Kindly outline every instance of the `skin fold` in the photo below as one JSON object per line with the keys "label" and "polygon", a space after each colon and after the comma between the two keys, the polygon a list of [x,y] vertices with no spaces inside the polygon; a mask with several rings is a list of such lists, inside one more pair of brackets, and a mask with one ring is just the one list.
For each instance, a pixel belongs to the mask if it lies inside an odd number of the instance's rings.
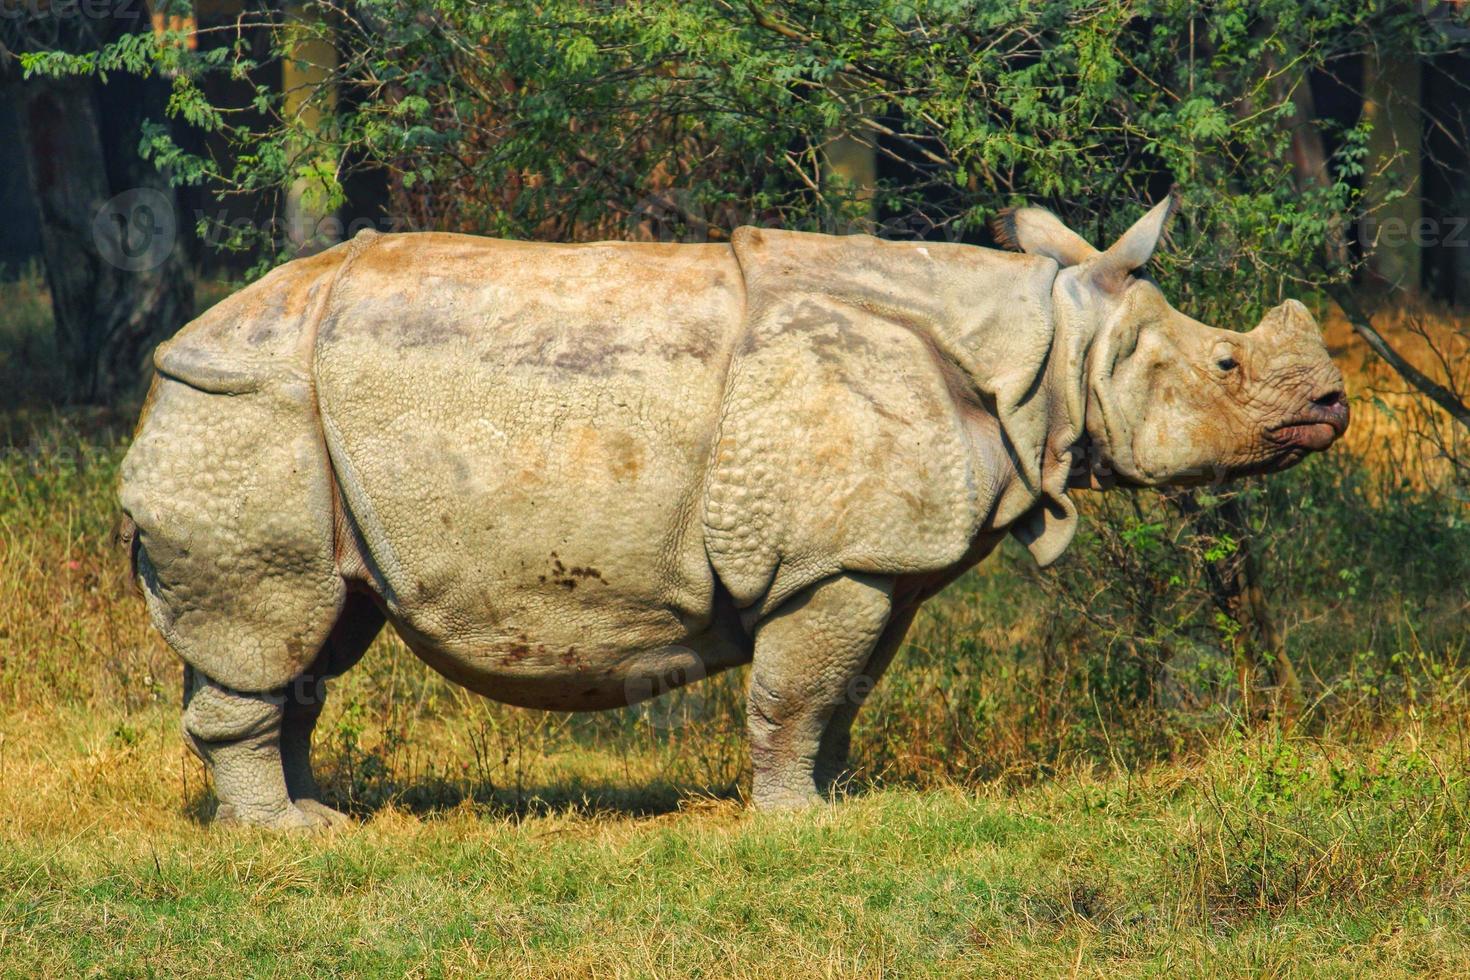
{"label": "skin fold", "polygon": [[757,805],[786,808],[823,798],[845,769],[852,718],[889,663],[919,605],[1014,533],[1043,565],[1060,556],[1076,528],[1070,489],[1203,483],[1283,469],[1332,443],[1348,422],[1342,383],[1304,306],[1288,300],[1248,334],[1208,327],[1177,312],[1138,271],[1149,259],[1173,207],[1166,200],[1102,253],[1038,208],[1004,213],[996,231],[1017,252],[740,228],[729,245],[531,244],[443,234],[364,235],[324,253],[289,263],[207,312],[156,353],[157,379],[123,467],[121,491],[137,576],[155,624],[186,663],[185,739],[213,770],[221,820],[289,829],[331,825],[346,819],[320,802],[310,766],[310,739],[329,678],[351,668],[386,621],[424,661],[457,683],[500,701],[545,709],[592,710],[634,703],[731,667],[751,662],[748,721]]}

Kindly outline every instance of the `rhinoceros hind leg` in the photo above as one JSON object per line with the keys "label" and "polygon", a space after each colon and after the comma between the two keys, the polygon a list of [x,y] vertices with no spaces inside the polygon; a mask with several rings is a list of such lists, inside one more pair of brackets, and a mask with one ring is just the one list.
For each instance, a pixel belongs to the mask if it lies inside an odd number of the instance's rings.
{"label": "rhinoceros hind leg", "polygon": [[280,753],[280,736],[284,710],[283,692],[254,693],[234,691],[223,687],[192,667],[186,667],[183,729],[186,742],[211,770],[219,803],[214,819],[221,824],[255,825],[278,830],[306,829],[322,824],[321,819],[308,814],[293,805],[288,797]]}
{"label": "rhinoceros hind leg", "polygon": [[331,825],[343,825],[351,822],[349,817],[321,802],[320,793],[311,764],[311,745],[312,733],[325,704],[327,679],[342,674],[359,660],[384,625],[384,615],[367,595],[349,592],[340,616],[311,667],[287,688],[280,742],[282,763],[289,799],[298,809]]}
{"label": "rhinoceros hind leg", "polygon": [[840,708],[869,686],[863,674],[885,630],[891,607],[892,579],[861,575],[845,575],[823,580],[792,599],[758,627],[748,697],[748,727],[753,768],[753,799],[761,809],[788,809],[822,801],[827,786],[817,786],[825,732]]}

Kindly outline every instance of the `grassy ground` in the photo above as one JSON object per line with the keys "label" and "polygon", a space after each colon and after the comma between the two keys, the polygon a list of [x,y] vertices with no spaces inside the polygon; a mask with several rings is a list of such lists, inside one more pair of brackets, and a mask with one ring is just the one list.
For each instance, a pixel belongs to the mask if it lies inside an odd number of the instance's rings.
{"label": "grassy ground", "polygon": [[[4,720],[0,847],[0,969],[12,975],[555,975],[847,976],[852,975],[1465,975],[1470,972],[1470,874],[1463,733],[1457,724],[1408,727],[1369,746],[1293,740],[1272,732],[1224,740],[1197,765],[1156,767],[1142,774],[1074,772],[1011,794],[996,789],[869,792],[819,811],[793,815],[748,814],[736,801],[684,795],[647,768],[594,752],[561,763],[538,805],[518,807],[510,796],[446,808],[383,806],[358,827],[329,837],[285,838],[200,827],[200,775],[178,750],[173,712],[148,708],[119,727],[116,715],[87,711],[11,715]],[[567,772],[580,772],[586,796],[566,795]]]}
{"label": "grassy ground", "polygon": [[[150,629],[114,546],[112,494],[128,413],[0,407],[0,975],[718,975],[1470,975],[1470,706],[1463,663],[1470,597],[1470,529],[1462,498],[1422,490],[1443,475],[1424,467],[1399,481],[1411,443],[1403,426],[1435,423],[1385,391],[1388,404],[1339,463],[1325,459],[1274,483],[1283,494],[1260,503],[1273,599],[1310,704],[1292,727],[1239,718],[1230,659],[1195,586],[1142,567],[1135,595],[1117,595],[1117,569],[1075,567],[1041,577],[1010,551],[929,606],[857,729],[858,778],[841,804],[794,816],[748,813],[740,799],[749,777],[740,720],[741,675],[727,675],[650,709],[570,717],[501,708],[448,686],[387,635],[333,688],[316,747],[330,800],[361,818],[357,827],[325,837],[281,838],[208,827],[214,802],[204,771],[177,739],[179,665]],[[1127,630],[1143,604],[1170,645],[1157,690],[1140,704],[1133,681],[1147,651],[1055,605],[1070,588]],[[0,325],[0,382],[25,375],[24,361],[45,346],[42,294],[22,283]],[[1135,552],[1159,537],[1143,510],[1109,515]],[[1075,555],[1107,555],[1085,530]]]}

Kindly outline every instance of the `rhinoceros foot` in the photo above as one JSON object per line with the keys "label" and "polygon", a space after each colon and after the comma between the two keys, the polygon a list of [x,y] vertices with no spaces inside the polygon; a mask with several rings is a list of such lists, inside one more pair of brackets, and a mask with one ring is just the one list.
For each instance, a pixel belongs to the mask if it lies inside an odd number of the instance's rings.
{"label": "rhinoceros foot", "polygon": [[293,802],[294,807],[318,824],[333,828],[352,826],[353,822],[352,818],[341,812],[314,799],[298,799]]}
{"label": "rhinoceros foot", "polygon": [[[223,828],[256,827],[278,832],[302,832],[327,830],[350,820],[345,815],[320,804],[316,804],[324,813],[305,808],[298,804],[290,804],[279,809],[265,810],[238,806],[230,803],[221,803],[215,813],[214,822]],[[334,814],[336,819],[328,818],[325,813]],[[316,801],[302,801],[310,804]]]}
{"label": "rhinoceros foot", "polygon": [[778,786],[761,786],[757,785],[752,794],[752,801],[757,809],[769,812],[803,810],[829,801],[814,791],[796,787]]}

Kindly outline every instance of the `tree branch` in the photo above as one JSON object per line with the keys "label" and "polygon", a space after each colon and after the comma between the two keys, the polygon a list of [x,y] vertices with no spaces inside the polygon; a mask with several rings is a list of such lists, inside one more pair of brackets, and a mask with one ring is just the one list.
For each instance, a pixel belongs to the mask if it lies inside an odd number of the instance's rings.
{"label": "tree branch", "polygon": [[1339,287],[1328,290],[1330,295],[1343,311],[1354,330],[1370,347],[1379,356],[1410,384],[1429,398],[1465,428],[1470,429],[1470,407],[1461,402],[1454,392],[1425,375],[1398,353],[1372,325],[1369,318],[1346,288]]}
{"label": "tree branch", "polygon": [[747,0],[747,6],[754,19],[756,24],[764,29],[772,31],[783,37],[803,43],[810,43],[813,39],[809,36],[778,20],[752,0]]}

